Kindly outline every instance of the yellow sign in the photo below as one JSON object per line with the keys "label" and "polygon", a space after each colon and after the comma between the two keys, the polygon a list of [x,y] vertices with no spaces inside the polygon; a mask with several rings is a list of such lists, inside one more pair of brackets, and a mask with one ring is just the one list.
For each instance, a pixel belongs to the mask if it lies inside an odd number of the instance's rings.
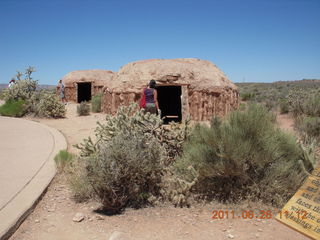
{"label": "yellow sign", "polygon": [[278,214],[277,213],[276,219],[281,222],[298,231],[304,234],[309,237],[320,240],[320,168],[318,168],[310,175],[302,186],[288,202]]}

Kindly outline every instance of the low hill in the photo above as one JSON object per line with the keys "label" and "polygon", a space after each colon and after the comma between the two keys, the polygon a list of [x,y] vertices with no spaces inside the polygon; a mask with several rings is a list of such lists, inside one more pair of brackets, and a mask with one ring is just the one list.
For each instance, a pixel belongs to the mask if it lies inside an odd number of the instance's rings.
{"label": "low hill", "polygon": [[241,96],[247,95],[249,94],[254,97],[256,101],[260,102],[268,100],[274,101],[279,99],[284,98],[288,95],[289,91],[295,89],[309,89],[311,90],[320,89],[320,79],[302,79],[304,80],[288,81],[279,81],[271,83],[261,83],[257,82],[247,83],[235,83],[238,87]]}
{"label": "low hill", "polygon": [[[37,87],[40,89],[55,89],[56,87],[57,86],[53,85],[42,84]],[[8,84],[6,84],[0,83],[0,90],[4,89],[8,87]]]}

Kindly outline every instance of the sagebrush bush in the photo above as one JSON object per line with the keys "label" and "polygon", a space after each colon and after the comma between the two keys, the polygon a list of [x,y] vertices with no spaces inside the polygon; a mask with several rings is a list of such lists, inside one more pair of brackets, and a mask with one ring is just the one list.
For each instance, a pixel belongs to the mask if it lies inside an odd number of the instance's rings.
{"label": "sagebrush bush", "polygon": [[289,104],[287,100],[288,99],[283,99],[279,100],[280,113],[283,114],[289,113]]}
{"label": "sagebrush bush", "polygon": [[246,111],[235,111],[223,122],[217,118],[213,120],[210,127],[199,125],[196,126],[190,138],[184,146],[183,157],[178,160],[175,165],[177,173],[182,177],[189,181],[195,178],[185,169],[192,168],[197,172],[197,182],[194,187],[193,191],[224,201],[230,200],[234,201],[246,198],[250,196],[278,206],[286,202],[294,193],[301,184],[307,175],[313,168],[312,161],[306,158],[301,147],[300,148],[293,136],[285,134],[275,126],[275,116],[267,111],[263,106],[255,105],[250,105]]}
{"label": "sagebrush bush", "polygon": [[54,157],[54,160],[56,164],[56,166],[59,172],[62,172],[66,169],[64,168],[70,167],[73,162],[76,156],[70,153],[66,150],[60,150],[58,154]]}
{"label": "sagebrush bush", "polygon": [[138,207],[142,206],[148,202],[148,198],[159,193],[159,184],[161,179],[162,167],[162,158],[164,150],[157,140],[151,134],[147,135],[136,133],[134,134],[122,133],[112,138],[107,144],[101,146],[100,152],[85,159],[86,163],[86,176],[95,194],[99,199],[103,206],[104,210],[111,212],[118,212],[127,206]]}
{"label": "sagebrush bush", "polygon": [[79,116],[85,116],[90,115],[90,105],[85,101],[81,102],[77,107],[77,112]]}
{"label": "sagebrush bush", "polygon": [[302,139],[302,141],[306,143],[310,143],[315,140],[316,141],[320,144],[320,117],[313,117],[301,116],[295,119],[295,127],[298,131]]}
{"label": "sagebrush bush", "polygon": [[86,175],[87,174],[86,163],[83,159],[79,158],[75,158],[72,163],[70,167],[68,169],[68,182],[70,185],[73,195],[74,200],[78,202],[82,202],[94,197],[94,192]]}
{"label": "sagebrush bush", "polygon": [[32,99],[34,99],[32,106],[33,106],[35,114],[40,117],[55,118],[61,118],[65,117],[66,111],[65,105],[62,103],[60,101],[56,95],[57,94],[55,94],[51,92],[41,92],[39,93],[34,95]]}
{"label": "sagebrush bush", "polygon": [[314,117],[320,117],[320,91],[309,94],[309,95],[304,104],[304,111],[306,115]]}
{"label": "sagebrush bush", "polygon": [[13,117],[21,117],[25,115],[26,111],[26,104],[24,100],[9,100],[4,103],[4,104],[0,106],[0,115],[4,116]]}
{"label": "sagebrush bush", "polygon": [[92,112],[99,113],[97,112],[101,112],[101,108],[102,98],[103,94],[98,94],[94,96],[93,97],[91,101],[91,106]]}
{"label": "sagebrush bush", "polygon": [[256,94],[254,93],[242,93],[241,96],[241,100],[244,101],[250,101],[255,99]]}

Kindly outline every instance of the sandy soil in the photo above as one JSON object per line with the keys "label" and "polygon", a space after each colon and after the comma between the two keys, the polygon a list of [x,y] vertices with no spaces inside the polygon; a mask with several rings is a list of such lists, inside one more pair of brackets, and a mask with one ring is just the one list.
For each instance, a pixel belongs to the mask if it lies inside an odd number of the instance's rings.
{"label": "sandy soil", "polygon": [[294,126],[294,121],[290,115],[288,114],[283,114],[277,113],[277,122],[280,128],[284,130],[293,134],[295,133]]}
{"label": "sandy soil", "polygon": [[73,145],[81,143],[84,138],[91,137],[95,139],[94,129],[96,128],[98,120],[101,122],[105,120],[105,115],[100,113],[92,113],[88,116],[77,116],[77,104],[69,103],[66,105],[67,111],[66,118],[60,119],[41,119],[37,118],[25,117],[30,120],[42,123],[49,126],[57,129],[66,137],[68,144],[68,151],[75,153],[80,152]]}
{"label": "sandy soil", "polygon": [[[96,212],[99,207],[98,202],[80,203],[74,202],[67,182],[62,175],[57,175],[49,187],[47,192],[31,214],[10,239],[15,240],[89,240],[119,239],[153,240],[161,239],[172,240],[182,239],[187,240],[195,239],[199,240],[218,239],[247,239],[308,239],[308,238],[276,221],[274,215],[278,210],[259,204],[244,203],[240,205],[226,205],[215,203],[194,206],[190,208],[175,208],[171,206],[161,206],[136,210],[128,208],[123,214],[114,216],[106,216]],[[96,121],[103,121],[105,116],[101,114],[94,114],[84,117],[76,116],[76,104],[67,104],[68,113],[66,118],[57,120],[43,119],[32,119],[58,129],[65,135],[68,141],[69,150],[75,153],[78,151],[72,145],[81,142],[84,137],[95,135],[93,131],[96,126]],[[272,219],[261,220],[256,218],[252,219],[243,219],[241,215],[242,211],[256,210],[272,210],[273,214]],[[229,210],[229,218],[211,220],[213,210]],[[288,119],[281,117],[278,124],[290,127],[291,123]],[[80,222],[74,222],[73,218],[78,213],[83,214],[84,220]],[[122,238],[113,238],[117,231],[123,234]],[[233,209],[235,218],[230,217]]]}

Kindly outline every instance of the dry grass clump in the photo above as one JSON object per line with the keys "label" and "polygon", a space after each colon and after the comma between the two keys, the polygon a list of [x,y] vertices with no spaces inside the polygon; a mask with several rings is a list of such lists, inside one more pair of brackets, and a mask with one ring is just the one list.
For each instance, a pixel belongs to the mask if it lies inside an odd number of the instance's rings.
{"label": "dry grass clump", "polygon": [[77,112],[79,116],[86,116],[90,115],[90,105],[85,101],[81,102],[77,107]]}

